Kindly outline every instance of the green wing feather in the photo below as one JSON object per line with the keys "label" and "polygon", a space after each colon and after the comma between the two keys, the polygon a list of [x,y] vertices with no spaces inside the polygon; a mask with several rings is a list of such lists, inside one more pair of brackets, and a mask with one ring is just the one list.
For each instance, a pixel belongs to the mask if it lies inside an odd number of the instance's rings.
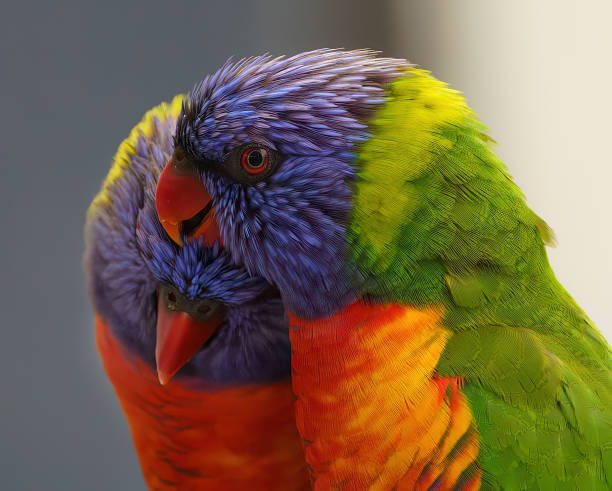
{"label": "green wing feather", "polygon": [[349,235],[353,261],[369,281],[368,294],[381,300],[415,305],[445,305],[444,325],[453,332],[437,368],[441,376],[464,376],[467,394],[481,438],[480,464],[483,470],[483,488],[500,489],[612,489],[612,352],[605,340],[556,279],[547,260],[545,244],[553,242],[552,231],[528,206],[503,164],[491,150],[491,139],[459,94],[421,70],[413,69],[391,85],[388,101],[372,123],[373,138],[364,144],[357,161],[360,178],[356,184],[354,214]]}

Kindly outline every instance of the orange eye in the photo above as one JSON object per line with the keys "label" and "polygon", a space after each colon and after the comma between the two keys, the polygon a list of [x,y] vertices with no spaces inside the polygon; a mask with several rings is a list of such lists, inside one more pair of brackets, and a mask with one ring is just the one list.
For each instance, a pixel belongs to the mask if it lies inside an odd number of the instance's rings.
{"label": "orange eye", "polygon": [[269,154],[266,148],[260,147],[248,147],[241,153],[241,164],[243,169],[248,173],[254,175],[262,172],[269,166]]}

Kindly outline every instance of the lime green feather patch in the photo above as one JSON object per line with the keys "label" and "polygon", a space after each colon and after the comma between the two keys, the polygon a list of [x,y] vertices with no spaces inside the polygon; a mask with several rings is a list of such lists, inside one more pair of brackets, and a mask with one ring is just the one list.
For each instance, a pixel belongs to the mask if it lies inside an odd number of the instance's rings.
{"label": "lime green feather patch", "polygon": [[[485,262],[502,267],[515,264],[518,256],[532,246],[532,230],[538,217],[525,205],[522,193],[513,183],[505,167],[490,148],[491,139],[485,133],[486,128],[481,124],[460,95],[422,70],[412,69],[391,84],[386,102],[371,123],[372,138],[363,144],[356,162],[358,170],[353,214],[349,235],[353,261],[372,280],[371,293],[383,295],[391,293],[394,299],[411,303],[442,301],[449,296],[444,270],[456,272],[470,271],[474,264]],[[499,248],[500,234],[520,247]]]}
{"label": "lime green feather patch", "polygon": [[389,99],[372,123],[372,130],[375,136],[363,145],[357,161],[360,179],[355,196],[355,222],[360,223],[366,241],[376,254],[382,253],[387,245],[393,242],[399,232],[397,225],[414,213],[420,203],[420,195],[412,181],[429,171],[433,157],[432,148],[438,146],[446,150],[452,147],[453,143],[441,135],[436,136],[440,128],[440,121],[450,124],[457,124],[468,110],[457,93],[449,90],[443,91],[437,90],[444,85],[421,70],[410,70],[407,76],[392,84]]}

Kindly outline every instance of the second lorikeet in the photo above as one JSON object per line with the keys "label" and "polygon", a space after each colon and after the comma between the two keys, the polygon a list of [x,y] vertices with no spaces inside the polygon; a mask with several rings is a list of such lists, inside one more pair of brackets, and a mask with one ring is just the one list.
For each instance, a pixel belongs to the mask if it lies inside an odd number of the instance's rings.
{"label": "second lorikeet", "polygon": [[217,230],[234,261],[277,287],[289,315],[296,417],[315,489],[612,489],[612,354],[608,344],[552,273],[544,247],[553,237],[547,225],[526,204],[523,196],[492,149],[490,136],[460,95],[426,72],[398,59],[380,58],[370,51],[319,50],[287,58],[262,56],[229,63],[197,85],[187,99],[177,121],[174,152],[157,185],[157,211],[166,231],[177,241]]}
{"label": "second lorikeet", "polygon": [[86,233],[87,245],[85,260],[96,317],[96,341],[107,374],[112,383],[128,421],[144,477],[150,489],[257,489],[266,490],[309,489],[309,477],[294,419],[290,372],[290,352],[287,319],[277,291],[260,278],[252,277],[234,263],[217,244],[205,244],[205,238],[189,240],[180,248],[166,235],[155,214],[155,191],[158,175],[172,152],[172,135],[181,103],[180,96],[170,104],[163,104],[150,111],[121,145],[101,191],[89,209]]}

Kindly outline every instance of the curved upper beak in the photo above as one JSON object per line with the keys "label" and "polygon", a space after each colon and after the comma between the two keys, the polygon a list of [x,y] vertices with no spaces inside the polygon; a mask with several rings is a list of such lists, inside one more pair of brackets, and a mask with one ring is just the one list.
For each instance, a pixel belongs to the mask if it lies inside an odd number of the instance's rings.
{"label": "curved upper beak", "polygon": [[214,210],[212,198],[206,189],[199,173],[194,165],[186,164],[184,158],[180,165],[176,164],[174,156],[168,162],[160,174],[156,190],[156,209],[161,225],[176,244],[182,245],[181,235],[193,238],[203,237],[204,244],[213,245],[215,241],[220,241],[220,232],[214,216]]}
{"label": "curved upper beak", "polygon": [[[177,371],[195,355],[217,330],[223,322],[224,314],[222,306],[216,300],[201,300],[198,305],[200,312],[196,312],[192,315],[181,308],[180,303],[186,304],[191,303],[185,300],[173,301],[168,300],[168,292],[173,300],[181,295],[168,289],[162,288],[158,293],[158,310],[156,332],[156,344],[155,355],[159,384],[166,385]],[[202,308],[207,309],[205,314],[200,313]]]}

